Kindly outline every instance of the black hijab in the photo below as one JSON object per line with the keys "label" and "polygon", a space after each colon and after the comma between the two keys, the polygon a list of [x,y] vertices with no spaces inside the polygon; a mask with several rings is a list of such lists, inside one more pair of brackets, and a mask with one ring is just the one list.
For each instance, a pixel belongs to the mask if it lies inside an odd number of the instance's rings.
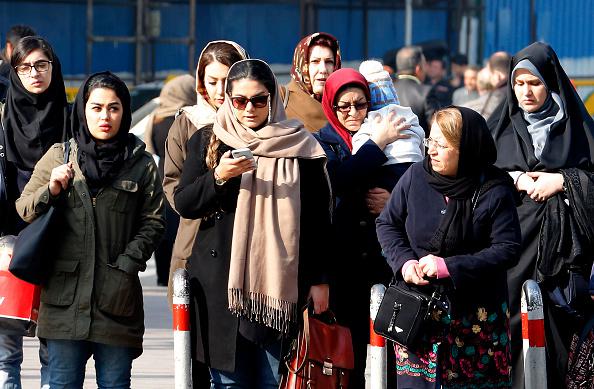
{"label": "black hijab", "polygon": [[[78,162],[91,192],[94,196],[102,188],[116,177],[127,157],[131,154],[134,143],[134,135],[129,134],[131,123],[131,110],[130,95],[127,87],[123,81],[113,74],[107,71],[93,74],[84,82],[79,90],[74,103],[71,120],[71,129],[73,137],[78,146]],[[85,108],[90,92],[89,88],[108,88],[114,90],[121,101],[123,114],[119,130],[115,137],[107,141],[98,142],[92,136],[88,128],[85,113]]]}
{"label": "black hijab", "polygon": [[445,215],[442,219],[435,233],[425,249],[432,253],[446,257],[456,254],[461,250],[468,249],[465,245],[472,239],[472,229],[473,213],[478,197],[494,186],[504,184],[513,188],[513,182],[507,173],[493,166],[497,156],[495,144],[484,118],[474,110],[462,107],[450,107],[458,110],[462,117],[462,126],[459,153],[458,171],[455,177],[449,177],[441,175],[433,170],[428,155],[423,162],[425,177],[430,186],[440,193],[449,198]]}
{"label": "black hijab", "polygon": [[594,122],[587,112],[583,103],[560,64],[556,54],[550,46],[541,42],[536,42],[518,52],[512,59],[510,66],[510,75],[518,63],[525,59],[529,60],[536,68],[544,80],[549,92],[557,93],[560,97],[565,111],[565,117],[559,121],[552,124],[539,161],[535,156],[532,141],[523,112],[519,106],[513,88],[513,81],[510,77],[507,87],[507,98],[503,105],[501,116],[493,133],[499,152],[499,157],[496,162],[497,166],[508,171],[540,171],[574,167],[590,170],[594,167]]}
{"label": "black hijab", "polygon": [[14,68],[10,69],[9,84],[3,118],[3,123],[6,135],[6,149],[7,159],[15,164],[19,169],[31,171],[39,160],[54,143],[62,142],[68,138],[68,107],[60,62],[57,56],[53,55],[51,81],[47,90],[39,94],[35,94],[26,90]]}

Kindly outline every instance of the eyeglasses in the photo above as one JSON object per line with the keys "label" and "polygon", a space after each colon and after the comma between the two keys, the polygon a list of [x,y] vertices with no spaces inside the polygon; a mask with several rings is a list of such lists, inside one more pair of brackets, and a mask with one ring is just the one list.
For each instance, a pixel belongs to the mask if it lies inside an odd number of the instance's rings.
{"label": "eyeglasses", "polygon": [[254,108],[263,108],[267,106],[270,94],[266,95],[261,95],[248,98],[242,96],[238,96],[230,97],[232,105],[237,109],[244,110],[249,102],[253,103],[252,104]]}
{"label": "eyeglasses", "polygon": [[334,105],[334,109],[344,114],[348,114],[351,110],[351,107],[354,107],[356,111],[360,111],[368,108],[370,104],[366,101],[364,102],[360,102],[353,104],[346,104]]}
{"label": "eyeglasses", "polygon": [[34,67],[38,73],[43,73],[48,71],[52,62],[48,60],[39,60],[32,64],[28,64],[24,63],[16,66],[15,67],[16,72],[20,75],[29,75]]}
{"label": "eyeglasses", "polygon": [[429,137],[430,138],[424,138],[423,141],[423,145],[428,148],[432,145],[436,148],[440,150],[443,150],[448,148],[450,146],[440,144],[435,140]]}

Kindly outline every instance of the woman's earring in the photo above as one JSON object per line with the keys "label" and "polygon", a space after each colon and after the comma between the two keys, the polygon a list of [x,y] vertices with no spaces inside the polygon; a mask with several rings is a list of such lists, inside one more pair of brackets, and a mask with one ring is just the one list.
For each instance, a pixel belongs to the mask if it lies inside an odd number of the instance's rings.
{"label": "woman's earring", "polygon": [[272,119],[271,116],[271,103],[270,94],[268,97],[268,124],[270,124]]}

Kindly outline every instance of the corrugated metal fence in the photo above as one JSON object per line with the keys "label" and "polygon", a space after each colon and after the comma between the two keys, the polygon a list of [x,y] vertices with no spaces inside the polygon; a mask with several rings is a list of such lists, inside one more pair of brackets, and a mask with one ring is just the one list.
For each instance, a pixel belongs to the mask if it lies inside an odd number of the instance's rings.
{"label": "corrugated metal fence", "polygon": [[[299,2],[273,4],[212,2],[204,3],[198,1],[196,16],[196,39],[197,53],[211,39],[228,39],[236,41],[247,49],[252,56],[264,59],[271,63],[290,63],[295,45],[300,39],[300,13]],[[70,77],[83,76],[85,71],[86,21],[86,4],[73,2],[47,4],[35,1],[0,1],[0,37],[4,38],[5,29],[14,24],[29,24],[52,42],[60,58],[65,75]],[[317,11],[317,30],[333,33],[341,43],[343,56],[346,61],[363,60],[365,51],[363,14],[360,8],[335,7],[327,6]],[[384,9],[370,9],[367,14],[367,52],[370,57],[382,57],[387,50],[404,45],[404,12],[393,7]],[[93,12],[94,35],[134,36],[135,8],[113,5],[95,5]],[[92,72],[107,69],[117,72],[134,72],[134,44],[104,42],[93,44]],[[447,33],[447,13],[443,8],[436,10],[427,9],[415,11],[413,20],[414,28],[413,38],[415,42],[430,40],[443,40]],[[144,54],[154,59],[154,71],[186,70],[187,65],[187,47],[183,45],[155,44],[154,51]],[[181,4],[171,4],[160,9],[160,35],[166,37],[176,37],[188,35],[187,15],[188,7]]]}
{"label": "corrugated metal fence", "polygon": [[[241,44],[255,57],[263,58],[271,63],[290,63],[294,46],[300,38],[300,1],[276,3],[243,3],[198,1],[196,15],[196,40],[197,52],[209,41],[215,39],[231,39]],[[4,38],[4,32],[11,25],[19,23],[29,24],[52,42],[60,56],[65,74],[69,76],[83,75],[85,71],[86,4],[82,2],[45,3],[38,1],[0,1],[0,38]],[[590,77],[594,75],[594,0],[533,0],[535,8],[536,38],[548,42],[554,47],[570,75],[575,76]],[[327,2],[317,10],[317,29],[332,33],[340,39],[345,61],[364,59],[365,49],[369,57],[382,57],[387,50],[402,46],[404,42],[404,11],[395,6],[383,8],[370,8],[367,13],[367,34],[362,33],[365,26],[361,9],[357,7],[334,6]],[[482,58],[497,50],[517,51],[531,42],[531,1],[509,0],[483,0]],[[94,11],[94,33],[106,35],[134,35],[135,7],[118,6],[112,1],[109,5],[96,5]],[[134,45],[129,43],[116,43],[106,42],[94,44],[92,71],[110,69],[117,72],[132,72],[134,68]],[[443,2],[435,9],[415,9],[413,21],[413,41],[448,40],[450,24]],[[188,48],[180,44],[156,44],[153,51],[144,54],[154,59],[154,71],[183,70],[187,67]],[[160,9],[160,35],[166,37],[180,37],[188,34],[187,5],[172,3]]]}

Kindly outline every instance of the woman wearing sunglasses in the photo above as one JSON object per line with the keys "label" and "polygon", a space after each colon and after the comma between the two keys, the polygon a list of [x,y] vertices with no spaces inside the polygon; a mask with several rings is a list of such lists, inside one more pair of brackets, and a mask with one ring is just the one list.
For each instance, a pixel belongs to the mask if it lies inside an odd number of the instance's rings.
{"label": "woman wearing sunglasses", "polygon": [[326,81],[322,101],[322,106],[329,123],[315,134],[326,153],[328,160],[327,166],[335,199],[332,233],[325,232],[328,241],[337,242],[333,250],[333,257],[337,259],[333,288],[333,308],[339,321],[351,328],[355,357],[355,368],[350,379],[352,388],[364,388],[364,374],[367,344],[369,339],[369,290],[374,283],[389,283],[391,272],[381,254],[375,231],[374,221],[389,197],[389,192],[379,188],[367,189],[369,176],[388,160],[383,150],[389,143],[406,136],[400,133],[408,127],[402,117],[389,116],[379,123],[371,138],[353,156],[352,151],[352,137],[361,127],[368,111],[370,99],[370,93],[367,81],[362,74],[353,69],[345,68],[332,73]]}
{"label": "woman wearing sunglasses", "polygon": [[[225,101],[217,113],[214,125],[205,127],[191,137],[188,143],[188,158],[184,165],[180,185],[175,194],[175,205],[183,218],[202,218],[192,254],[188,261],[193,311],[191,326],[194,358],[209,364],[213,388],[239,387],[244,388],[277,388],[279,384],[279,368],[282,345],[288,346],[289,335],[295,327],[298,310],[311,297],[316,314],[325,311],[328,306],[329,290],[326,279],[327,248],[319,244],[319,238],[330,225],[330,192],[324,167],[325,159],[324,151],[300,121],[287,119],[278,93],[276,79],[268,65],[262,60],[242,60],[231,66],[227,77]],[[249,148],[254,157],[232,158],[232,149]]]}
{"label": "woman wearing sunglasses", "polygon": [[[49,42],[39,36],[30,36],[21,39],[14,49],[11,59],[11,71],[9,77],[9,86],[4,107],[0,109],[2,128],[4,132],[6,152],[0,149],[0,154],[5,154],[6,162],[6,185],[11,212],[11,220],[7,221],[15,234],[26,225],[13,211],[15,200],[19,197],[30,178],[36,164],[53,144],[65,140],[68,129],[68,107],[60,63]],[[22,337],[15,335],[0,335],[0,371],[7,374],[0,377],[0,384],[9,385],[13,383],[20,386],[20,364],[22,360]],[[41,386],[49,383],[46,358],[47,352],[43,341],[40,348],[41,371]]]}

